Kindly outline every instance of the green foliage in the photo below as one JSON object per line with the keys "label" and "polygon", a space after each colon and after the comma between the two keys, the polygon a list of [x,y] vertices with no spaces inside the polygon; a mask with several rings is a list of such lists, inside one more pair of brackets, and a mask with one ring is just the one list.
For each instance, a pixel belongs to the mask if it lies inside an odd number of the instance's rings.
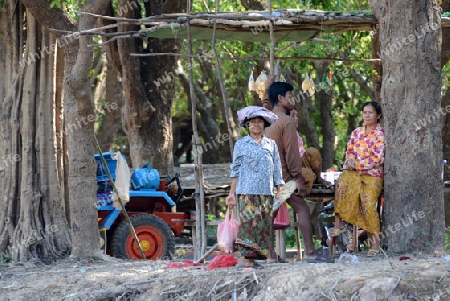
{"label": "green foliage", "polygon": [[205,216],[208,222],[209,221],[213,221],[217,219],[215,215],[211,213],[207,213]]}
{"label": "green foliage", "polygon": [[293,228],[287,228],[285,232],[286,232],[286,247],[289,248],[295,248],[296,246],[296,238],[295,229]]}
{"label": "green foliage", "polygon": [[445,250],[448,251],[450,250],[450,227],[446,227],[445,238]]}
{"label": "green foliage", "polygon": [[[371,63],[362,61],[371,58],[371,34],[367,32],[347,32],[337,35],[323,31],[316,37],[324,42],[306,41],[301,43],[289,42],[280,42],[276,44],[275,53],[277,57],[301,58],[308,57],[316,57],[320,58],[331,57],[343,58],[355,61],[350,62],[332,61],[328,68],[334,72],[332,79],[333,84],[327,87],[327,93],[332,94],[333,98],[332,114],[337,138],[337,148],[335,154],[335,162],[343,161],[349,130],[349,119],[354,118],[358,126],[361,121],[360,110],[361,104],[370,100],[366,93],[353,78],[350,71],[357,73],[371,85],[372,69]],[[222,58],[243,57],[269,57],[270,51],[270,43],[216,40],[216,48],[222,77],[231,108],[235,112],[247,105],[260,105],[253,97],[254,92],[248,91],[248,79],[252,71],[255,78],[263,70],[268,71],[268,62],[257,60],[235,60]],[[217,74],[211,41],[197,41],[192,41],[194,54],[208,54],[208,59],[213,67],[213,75],[205,74],[198,59],[194,59],[192,69],[195,82],[202,90],[207,98],[211,100],[211,111],[215,117],[219,127],[224,128],[225,120],[221,113],[222,101],[222,94],[217,84]],[[272,2],[274,9],[282,8],[291,9],[317,9],[333,11],[344,11],[369,10],[367,1],[352,0],[346,1],[330,1],[308,0],[297,1],[287,0]],[[281,67],[284,72],[290,71],[291,81],[296,89],[293,94],[300,92],[302,82],[306,74],[310,75],[316,85],[316,91],[323,87],[323,77],[319,77],[316,73],[314,64],[319,61],[297,60],[299,61],[281,61]],[[188,104],[187,93],[177,79],[175,100],[173,104],[173,117],[179,120],[190,120],[191,108]],[[320,104],[315,95],[311,98],[314,109],[310,114],[310,118],[318,133],[321,133],[321,127]],[[215,11],[215,1],[211,0],[193,1],[192,12]],[[220,1],[218,10],[232,12],[244,11],[240,1]],[[185,57],[178,60],[188,76],[188,61]],[[181,52],[188,53],[188,40],[183,40]],[[319,135],[319,142],[323,137]]]}
{"label": "green foliage", "polygon": [[80,19],[80,15],[72,11],[76,11],[81,9],[79,8],[84,4],[84,0],[50,0],[50,8],[56,8],[61,9],[67,12],[73,19],[78,20]]}
{"label": "green foliage", "polygon": [[4,264],[9,263],[12,261],[12,256],[11,254],[7,254],[0,257],[0,264]]}
{"label": "green foliage", "polygon": [[[240,4],[240,1],[226,0],[220,0],[218,6],[218,11],[221,12],[234,12],[245,11],[244,7]],[[214,0],[205,0],[201,1],[193,1],[192,6],[192,12],[214,12],[216,7],[216,1]]]}
{"label": "green foliage", "polygon": [[60,0],[51,0],[50,7],[51,8],[58,7],[56,8],[62,9],[62,1]]}
{"label": "green foliage", "polygon": [[450,75],[450,63],[448,62],[442,67],[441,72],[441,77],[442,81],[441,90],[441,97],[443,97],[449,85]]}
{"label": "green foliage", "polygon": [[[216,241],[217,235],[217,231],[218,227],[216,226],[210,225],[208,226],[207,227],[207,233],[208,237],[213,238],[214,241]],[[215,221],[217,218],[214,214],[208,213],[205,216],[207,221]]]}
{"label": "green foliage", "polygon": [[[286,248],[295,248],[297,247],[295,229],[293,228],[286,228],[285,233],[286,231]],[[322,240],[318,239],[314,236],[313,238],[313,242],[314,246],[316,249],[321,247],[321,241]],[[300,231],[300,235],[299,238],[301,242],[303,242],[303,238]]]}

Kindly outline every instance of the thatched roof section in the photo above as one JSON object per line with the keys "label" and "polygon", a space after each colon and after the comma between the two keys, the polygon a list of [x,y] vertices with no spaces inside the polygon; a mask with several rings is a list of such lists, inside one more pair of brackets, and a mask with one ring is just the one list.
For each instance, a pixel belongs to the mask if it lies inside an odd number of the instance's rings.
{"label": "thatched roof section", "polygon": [[[312,39],[323,33],[339,33],[352,30],[363,31],[373,31],[378,22],[372,12],[364,11],[342,12],[333,12],[298,10],[278,10],[273,12],[271,18],[268,12],[261,12],[257,11],[233,13],[200,13],[163,15],[141,19],[139,23],[152,26],[139,31],[142,36],[160,38],[187,38],[187,31],[186,22],[190,21],[193,39],[211,40],[213,33],[214,20],[216,20],[216,38],[222,40],[231,40],[255,42],[270,42],[270,35],[269,24],[272,19],[274,23],[274,32],[276,41],[295,41],[299,42]],[[450,18],[442,16],[442,27],[450,27]]]}
{"label": "thatched roof section", "polygon": [[[216,19],[216,38],[222,40],[231,40],[255,42],[270,42],[270,35],[269,24],[273,19],[275,37],[277,41],[303,41],[311,39],[323,33],[337,33],[350,30],[361,30],[372,31],[378,22],[371,12],[331,12],[298,10],[279,10],[273,12],[271,18],[268,12],[260,12],[256,11],[235,13],[204,13],[178,14],[159,16],[161,20],[158,24],[152,23],[153,27],[141,30],[142,34],[147,37],[166,38],[187,38],[186,22],[190,20],[193,39],[200,39],[211,40],[213,27]],[[141,20],[143,24],[157,20],[151,17]]]}
{"label": "thatched roof section", "polygon": [[[189,14],[183,13],[166,14],[153,16],[140,19],[133,19],[105,16],[83,12],[77,13],[90,15],[100,18],[113,21],[117,23],[70,34],[65,37],[71,37],[77,35],[98,35],[108,38],[112,41],[118,38],[140,37],[145,38],[153,37],[162,39],[171,38],[177,38],[188,39],[187,23],[191,23],[191,33],[192,39],[203,40],[211,40],[213,36],[214,22],[216,20],[216,40],[229,40],[253,42],[271,42],[269,22],[273,22],[274,37],[276,42],[285,41],[299,42],[313,39],[323,33],[341,33],[347,31],[373,31],[379,23],[373,14],[369,11],[333,12],[310,10],[289,10],[285,9],[273,11],[271,16],[265,11],[231,12],[209,13],[202,12]],[[133,24],[143,26],[141,30],[128,32],[104,32],[105,29],[116,28],[120,24]],[[450,13],[443,13],[441,21],[441,27],[450,27]],[[67,32],[52,29],[53,31],[67,34]]]}

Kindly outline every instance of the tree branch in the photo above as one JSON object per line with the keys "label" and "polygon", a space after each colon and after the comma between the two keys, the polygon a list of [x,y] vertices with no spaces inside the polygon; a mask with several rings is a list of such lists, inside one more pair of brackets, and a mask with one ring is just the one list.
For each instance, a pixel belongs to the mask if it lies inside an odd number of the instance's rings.
{"label": "tree branch", "polygon": [[[55,7],[50,9],[50,1],[44,0],[21,0],[21,2],[33,15],[40,24],[54,29],[69,31],[73,32],[77,30],[77,22],[73,19],[64,11]],[[56,35],[61,36],[60,32]]]}
{"label": "tree branch", "polygon": [[350,74],[355,80],[359,85],[363,91],[365,91],[372,101],[375,101],[375,94],[373,90],[369,85],[367,80],[364,79],[361,75],[362,74],[357,73],[353,70],[350,70]]}
{"label": "tree branch", "polygon": [[243,5],[246,10],[256,10],[260,11],[264,10],[264,6],[263,5],[260,1],[256,0],[240,0],[241,4]]}

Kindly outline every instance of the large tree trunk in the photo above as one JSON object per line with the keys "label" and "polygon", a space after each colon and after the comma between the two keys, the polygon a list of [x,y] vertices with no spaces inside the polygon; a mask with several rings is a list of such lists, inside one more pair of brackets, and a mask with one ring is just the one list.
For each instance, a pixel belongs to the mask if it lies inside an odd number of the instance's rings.
{"label": "large tree trunk", "polygon": [[[3,46],[1,55],[5,60],[5,79],[7,95],[3,100],[1,109],[2,119],[0,126],[0,146],[3,159],[0,168],[1,194],[5,197],[0,206],[0,254],[11,254],[13,260],[25,261],[31,258],[40,258],[45,260],[62,257],[69,253],[70,243],[69,229],[64,214],[64,206],[60,184],[60,176],[57,170],[57,161],[54,130],[55,118],[53,111],[55,99],[54,48],[56,41],[44,26],[39,26],[36,20],[30,13],[24,14],[24,7],[15,1],[6,1],[6,9],[9,19],[9,28],[3,37],[9,37],[1,42]],[[0,20],[7,19],[3,11]],[[22,35],[24,27],[27,35]]]}
{"label": "large tree trunk", "polygon": [[[102,151],[112,151],[112,147],[116,136],[122,128],[122,117],[123,97],[121,81],[119,79],[117,70],[111,62],[107,61],[106,79],[105,82],[106,88],[105,95],[106,103],[101,105],[101,110],[103,113],[103,118],[97,133],[97,138]],[[122,149],[119,150],[123,153]]]}
{"label": "large tree trunk", "polygon": [[[147,161],[162,174],[172,174],[174,170],[173,163],[172,112],[172,103],[175,85],[175,78],[176,58],[171,56],[139,58],[130,57],[130,53],[140,53],[144,52],[155,53],[165,53],[178,52],[181,46],[181,40],[162,39],[146,39],[145,50],[143,41],[138,39],[120,39],[118,43],[122,69],[122,82],[125,99],[125,117],[124,128],[130,143],[130,153],[133,167],[138,167]],[[144,2],[147,16],[166,13],[185,12],[187,7],[187,1],[158,1]],[[124,12],[123,17],[134,18],[141,18],[140,6],[136,6]],[[129,25],[119,25],[119,31],[139,29],[138,27]],[[119,0],[119,6],[125,7],[129,1]]]}
{"label": "large tree trunk", "polygon": [[[332,96],[322,89],[316,93],[316,97],[320,104],[320,112],[322,129],[323,143],[321,150],[323,160],[322,165],[322,169],[325,170],[332,167],[334,160],[335,135],[333,118],[332,115]],[[319,79],[322,79],[327,70],[329,63],[319,62],[317,61],[313,63],[316,70],[318,80]]]}
{"label": "large tree trunk", "polygon": [[[71,226],[73,235],[72,256],[84,257],[99,253],[98,216],[96,202],[96,196],[97,184],[95,175],[96,167],[94,163],[93,156],[96,151],[93,141],[94,132],[95,110],[92,92],[89,83],[88,75],[93,61],[93,50],[90,46],[93,42],[92,36],[80,36],[78,43],[73,43],[68,47],[64,47],[66,57],[65,65],[66,76],[65,81],[66,88],[64,97],[65,123],[69,153],[69,178],[68,182],[70,206]],[[101,15],[109,0],[89,0],[84,3],[83,11]],[[93,28],[96,23],[97,18],[87,15],[82,15],[78,29],[80,31]],[[74,54],[73,49],[78,50]]]}
{"label": "large tree trunk", "polygon": [[[64,72],[65,76],[64,89],[64,103],[65,131],[60,133],[66,137],[68,149],[68,193],[70,209],[70,225],[72,232],[72,255],[82,257],[91,256],[99,252],[99,240],[97,219],[95,166],[93,156],[95,150],[92,140],[94,133],[93,117],[95,120],[94,105],[88,77],[92,62],[92,37],[82,36],[78,41],[75,37],[60,39],[60,45],[64,52]],[[49,2],[44,0],[39,1],[21,0],[27,7],[40,23],[53,28],[69,31],[91,29],[98,19],[90,16],[82,15],[78,29],[64,11],[54,8],[49,10]],[[102,14],[108,0],[100,1],[85,1],[84,10],[93,13]]]}
{"label": "large tree trunk", "polygon": [[370,0],[369,3],[380,23],[380,38],[383,78],[381,93],[381,100],[385,120],[384,124],[386,135],[385,182],[385,212],[382,236],[387,240],[389,251],[398,252],[444,250],[444,228],[443,187],[441,178],[442,144],[441,135],[440,82],[440,65],[441,29],[440,9],[435,1],[389,0]]}
{"label": "large tree trunk", "polygon": [[[203,136],[204,142],[201,147],[203,155],[203,163],[209,164],[218,163],[218,149],[221,145],[215,141],[219,136],[219,129],[216,120],[212,114],[212,101],[208,98],[206,96],[198,85],[194,83],[194,91],[198,105],[197,108],[197,112],[199,112],[200,117],[197,121],[200,136]],[[179,78],[189,99],[189,80],[185,73],[179,73]],[[188,103],[192,103],[191,99]]]}
{"label": "large tree trunk", "polygon": [[[374,97],[372,100],[376,101],[377,103],[381,103],[381,86],[382,82],[383,70],[381,62],[373,62],[372,65],[373,72],[372,74],[372,78]],[[375,59],[380,59],[380,49],[379,30],[380,29],[376,28],[372,35],[372,44],[371,42],[372,50],[372,58]]]}

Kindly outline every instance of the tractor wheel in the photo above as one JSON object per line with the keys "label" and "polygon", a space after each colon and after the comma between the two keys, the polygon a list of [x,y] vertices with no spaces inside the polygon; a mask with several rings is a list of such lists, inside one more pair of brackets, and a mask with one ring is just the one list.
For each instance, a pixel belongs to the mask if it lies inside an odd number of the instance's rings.
{"label": "tractor wheel", "polygon": [[[146,258],[151,260],[164,259],[169,259],[171,258],[175,248],[175,240],[171,229],[162,219],[150,214],[138,214],[130,216],[130,219]],[[133,259],[142,259],[142,257],[133,235],[129,228],[128,222],[124,219],[116,229],[113,234],[111,242],[111,255],[118,258]]]}

